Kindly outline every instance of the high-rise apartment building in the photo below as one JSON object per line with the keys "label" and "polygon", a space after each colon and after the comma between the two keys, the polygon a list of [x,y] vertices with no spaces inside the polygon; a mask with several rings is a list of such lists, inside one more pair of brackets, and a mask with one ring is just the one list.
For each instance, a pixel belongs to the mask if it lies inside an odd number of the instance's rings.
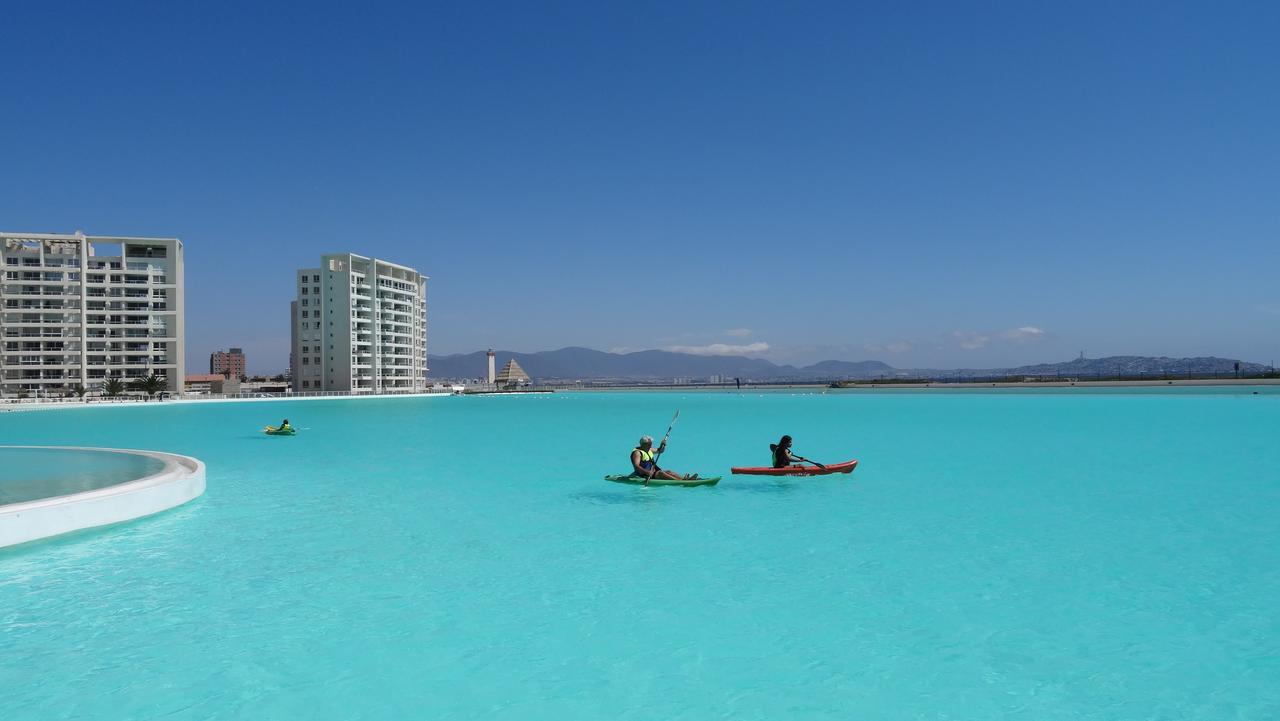
{"label": "high-rise apartment building", "polygon": [[216,351],[210,355],[209,374],[219,374],[232,379],[238,379],[246,376],[246,360],[242,349],[233,347],[228,351]]}
{"label": "high-rise apartment building", "polygon": [[96,391],[109,376],[128,381],[154,374],[166,378],[168,390],[181,393],[184,376],[184,289],[183,245],[178,239],[130,237],[90,236],[77,232],[73,234],[0,233],[0,395],[62,395],[81,385]]}
{"label": "high-rise apartment building", "polygon": [[292,333],[291,366],[292,386],[295,392],[328,391],[382,392],[425,389],[427,368],[426,276],[409,267],[378,259],[349,254],[323,254],[319,268],[300,269],[296,276],[296,299],[290,307]]}

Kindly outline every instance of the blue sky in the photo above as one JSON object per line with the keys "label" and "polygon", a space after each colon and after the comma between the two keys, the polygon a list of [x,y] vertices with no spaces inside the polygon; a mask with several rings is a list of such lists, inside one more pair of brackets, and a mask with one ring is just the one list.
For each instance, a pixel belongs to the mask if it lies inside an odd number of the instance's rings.
{"label": "blue sky", "polygon": [[10,3],[5,10],[0,115],[0,230],[179,236],[187,248],[189,372],[218,347],[245,346],[254,372],[286,366],[292,273],[325,252],[350,250],[410,264],[430,275],[430,350],[434,355],[493,347],[529,351],[573,345],[746,353],[785,362],[876,358],[900,367],[981,367],[1115,354],[1224,355],[1264,362],[1280,358],[1280,5],[1273,3],[537,3],[486,4]]}

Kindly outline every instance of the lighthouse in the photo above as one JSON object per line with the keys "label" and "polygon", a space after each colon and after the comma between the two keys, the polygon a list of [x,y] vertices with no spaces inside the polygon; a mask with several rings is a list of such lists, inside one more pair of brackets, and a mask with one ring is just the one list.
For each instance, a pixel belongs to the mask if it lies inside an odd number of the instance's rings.
{"label": "lighthouse", "polygon": [[496,353],[490,348],[487,353],[488,368],[487,381],[491,385],[495,383],[496,375]]}

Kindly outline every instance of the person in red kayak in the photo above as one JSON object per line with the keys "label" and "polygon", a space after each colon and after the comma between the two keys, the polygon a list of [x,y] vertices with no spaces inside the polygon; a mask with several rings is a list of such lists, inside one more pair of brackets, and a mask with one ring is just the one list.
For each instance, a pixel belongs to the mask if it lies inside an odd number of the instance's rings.
{"label": "person in red kayak", "polygon": [[770,448],[773,456],[773,468],[784,468],[794,465],[798,465],[802,462],[806,462],[811,463],[820,468],[825,469],[825,465],[810,460],[791,453],[792,438],[788,435],[783,435],[777,444],[770,444]]}
{"label": "person in red kayak", "polygon": [[659,468],[656,464],[657,457],[665,450],[666,439],[654,452],[652,436],[645,435],[640,438],[638,446],[631,453],[630,459],[633,466],[632,476],[645,478],[646,482],[654,478],[673,480],[697,480],[697,474],[685,476],[675,472]]}

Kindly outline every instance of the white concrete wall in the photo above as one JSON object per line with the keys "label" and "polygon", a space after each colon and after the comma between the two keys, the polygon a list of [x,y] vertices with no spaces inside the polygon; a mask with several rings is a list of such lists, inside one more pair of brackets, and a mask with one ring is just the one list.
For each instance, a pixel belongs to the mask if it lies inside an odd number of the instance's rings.
{"label": "white concrete wall", "polygon": [[91,491],[0,506],[0,548],[80,530],[134,519],[178,506],[199,496],[205,491],[205,463],[191,457],[147,451],[74,447],[45,447],[54,450],[83,451],[138,454],[161,460],[165,465],[161,471],[147,477]]}

